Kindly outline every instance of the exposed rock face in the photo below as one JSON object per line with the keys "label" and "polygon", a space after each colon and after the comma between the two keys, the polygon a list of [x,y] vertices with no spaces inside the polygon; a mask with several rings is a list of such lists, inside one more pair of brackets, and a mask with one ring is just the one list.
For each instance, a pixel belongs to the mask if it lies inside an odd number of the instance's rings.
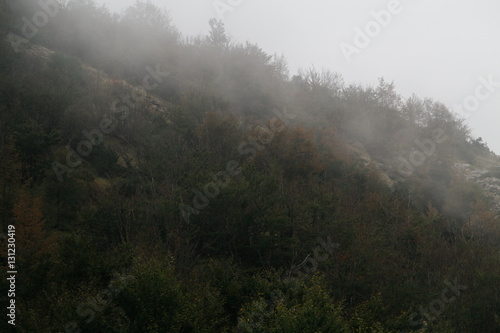
{"label": "exposed rock face", "polygon": [[45,60],[49,60],[51,55],[55,52],[51,50],[42,46],[31,43],[29,40],[16,34],[9,32],[6,37],[8,42],[12,45],[17,45],[18,51],[37,56]]}
{"label": "exposed rock face", "polygon": [[500,175],[500,171],[493,173],[490,171],[479,168],[466,163],[456,162],[455,166],[465,177],[469,181],[473,182],[481,186],[487,196],[489,196],[494,201],[495,205],[495,210],[500,214],[500,179],[496,177]]}
{"label": "exposed rock face", "polygon": [[369,168],[371,165],[375,167],[379,173],[380,179],[387,187],[393,190],[396,182],[400,181],[394,173],[392,167],[388,166],[384,163],[381,163],[375,160],[369,155],[364,146],[364,145],[359,142],[355,142],[349,146],[351,155],[356,159],[360,161],[364,167]]}
{"label": "exposed rock face", "polygon": [[[475,156],[474,165],[464,162],[458,162],[454,163],[455,169],[464,176],[467,181],[478,184],[487,196],[492,199],[493,206],[492,210],[496,212],[496,218],[500,218],[500,157],[491,152],[482,156]],[[350,145],[351,154],[362,163],[365,167],[374,166],[379,172],[380,180],[388,186],[392,191],[399,184],[405,183],[408,179],[397,172],[399,160],[382,160],[376,161],[367,153],[364,147],[361,143],[357,142]]]}

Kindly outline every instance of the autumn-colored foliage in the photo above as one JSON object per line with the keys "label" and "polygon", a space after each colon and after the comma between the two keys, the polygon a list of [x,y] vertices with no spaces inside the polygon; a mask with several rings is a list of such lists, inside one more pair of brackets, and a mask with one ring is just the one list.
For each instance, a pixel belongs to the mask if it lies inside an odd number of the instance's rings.
{"label": "autumn-colored foliage", "polygon": [[54,240],[50,232],[44,229],[45,221],[43,218],[41,208],[42,207],[40,198],[35,197],[26,190],[22,190],[19,195],[14,205],[13,213],[14,215],[14,225],[16,229],[16,242],[21,258],[30,262],[35,262],[43,256],[50,255],[54,247]]}
{"label": "autumn-colored foliage", "polygon": [[[344,84],[341,74],[311,68],[290,78],[284,58],[270,56],[255,44],[238,44],[225,35],[222,22],[212,21],[212,38],[181,39],[165,13],[151,3],[140,1],[121,18],[88,1],[65,4],[32,41],[54,50],[54,54],[36,44],[26,44],[35,52],[14,54],[9,43],[0,43],[0,237],[5,238],[8,225],[15,225],[16,265],[19,269],[19,332],[59,332],[76,323],[82,332],[367,332],[456,332],[491,333],[500,332],[500,275],[498,198],[489,196],[454,166],[455,162],[500,164],[481,141],[470,137],[465,125],[440,103],[414,96],[405,101],[392,84],[380,79],[378,87]],[[444,292],[450,300],[432,322],[412,324],[408,316],[430,304],[439,307],[444,284],[453,281],[468,287],[460,295]],[[50,1],[18,0],[11,13],[4,9],[10,1],[0,2],[0,16],[12,19],[12,31],[20,32],[19,17],[41,17],[39,5],[49,6]],[[400,157],[413,162],[418,147],[425,160],[407,177],[398,172]],[[429,147],[429,141],[438,126],[450,139]],[[61,183],[51,166],[54,161],[67,167]],[[110,120],[113,130],[100,136],[93,130]],[[184,219],[179,205],[191,207],[189,222]],[[118,91],[109,78],[123,82]],[[7,281],[2,274],[1,290],[7,290]],[[492,171],[491,178],[500,178],[500,171]],[[0,331],[7,332],[3,319]],[[2,260],[7,248],[2,244]]]}

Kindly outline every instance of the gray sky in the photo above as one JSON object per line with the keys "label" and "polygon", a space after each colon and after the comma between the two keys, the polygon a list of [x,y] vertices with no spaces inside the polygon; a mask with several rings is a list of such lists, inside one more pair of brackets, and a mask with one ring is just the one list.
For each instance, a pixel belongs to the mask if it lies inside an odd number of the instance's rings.
{"label": "gray sky", "polygon": [[[346,83],[377,84],[377,78],[382,76],[388,81],[394,81],[398,92],[407,97],[415,92],[420,98],[430,97],[442,102],[454,111],[457,105],[467,105],[462,114],[466,118],[474,136],[481,136],[496,153],[500,155],[500,136],[497,129],[500,122],[500,45],[498,38],[500,34],[500,0],[477,0],[473,1],[455,0],[312,0],[308,1],[288,0],[152,0],[158,6],[169,10],[173,23],[185,34],[191,36],[208,33],[208,19],[218,16],[216,6],[227,9],[222,17],[229,35],[236,41],[257,43],[269,54],[284,54],[288,61],[292,76],[300,68],[307,68],[313,65],[318,69],[323,68],[338,72],[344,76]],[[132,4],[136,0],[96,0],[104,4],[113,11],[118,12]],[[382,16],[383,24],[377,23],[372,12],[379,13],[383,10],[390,13],[390,19]],[[357,28],[366,33],[368,28],[369,44],[360,37]],[[341,50],[341,45],[348,50],[350,44],[350,63]],[[494,84],[483,84],[489,80]],[[357,45],[354,40],[359,37]]]}

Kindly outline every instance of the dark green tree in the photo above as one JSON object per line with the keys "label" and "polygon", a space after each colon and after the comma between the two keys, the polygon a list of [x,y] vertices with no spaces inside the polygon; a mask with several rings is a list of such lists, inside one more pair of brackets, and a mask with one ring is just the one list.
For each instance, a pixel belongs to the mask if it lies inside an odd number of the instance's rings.
{"label": "dark green tree", "polygon": [[207,38],[208,41],[211,45],[222,48],[227,46],[229,40],[226,34],[224,24],[221,20],[217,20],[213,18],[209,20],[210,29],[211,28],[209,36]]}

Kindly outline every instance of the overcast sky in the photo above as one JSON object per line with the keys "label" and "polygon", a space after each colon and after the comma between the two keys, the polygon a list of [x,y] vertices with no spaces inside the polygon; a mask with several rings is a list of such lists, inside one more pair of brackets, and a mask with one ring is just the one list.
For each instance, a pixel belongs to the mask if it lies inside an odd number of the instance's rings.
{"label": "overcast sky", "polygon": [[[168,10],[175,26],[184,34],[191,36],[208,33],[208,20],[222,11],[227,33],[236,41],[257,43],[269,54],[284,54],[289,63],[292,76],[300,68],[307,68],[313,65],[318,69],[325,68],[342,74],[346,82],[376,85],[378,76],[394,82],[399,93],[406,97],[415,92],[420,98],[431,97],[444,103],[454,111],[457,105],[464,105],[462,116],[466,118],[474,136],[481,136],[496,153],[500,155],[500,136],[497,129],[500,124],[500,30],[500,0],[477,0],[473,1],[457,0],[311,0],[307,1],[285,0],[151,0],[157,5]],[[136,0],[98,0],[116,13],[133,4]],[[391,15],[379,15],[380,25],[372,13],[386,13]]]}

